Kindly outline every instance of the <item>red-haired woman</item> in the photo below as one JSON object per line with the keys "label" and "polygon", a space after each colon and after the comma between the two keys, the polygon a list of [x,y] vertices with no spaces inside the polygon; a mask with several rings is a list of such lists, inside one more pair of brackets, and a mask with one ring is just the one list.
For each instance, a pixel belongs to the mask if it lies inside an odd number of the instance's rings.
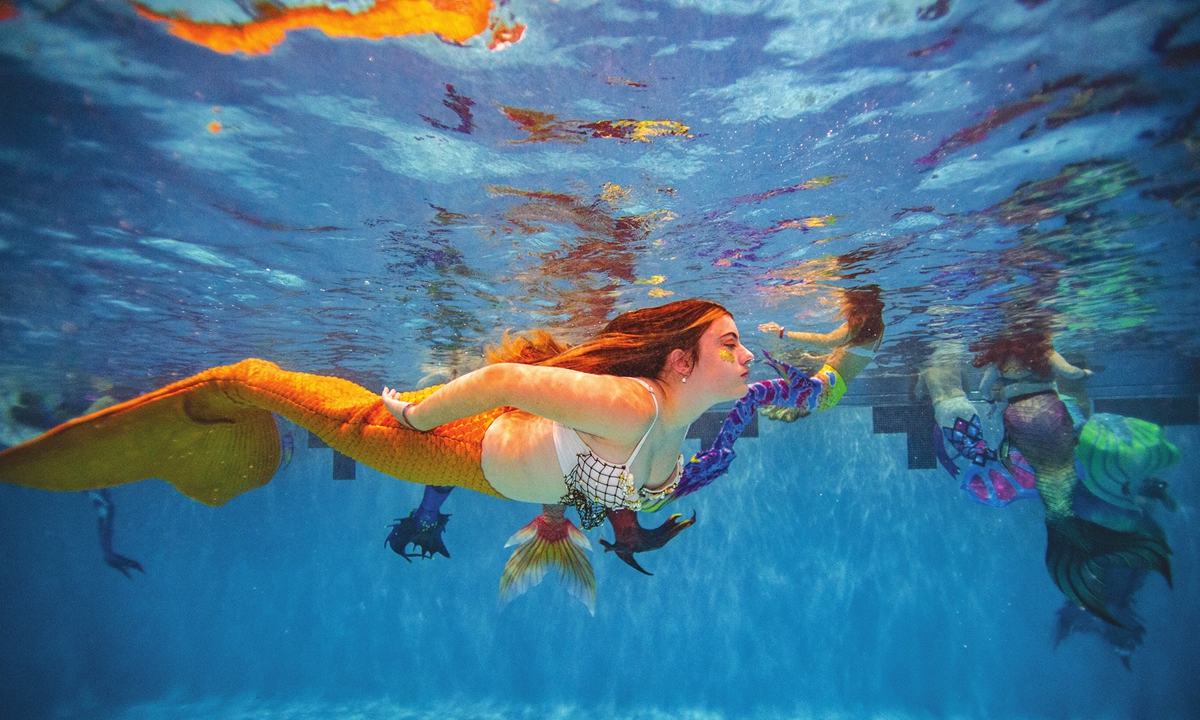
{"label": "red-haired woman", "polygon": [[[500,348],[489,351],[488,365],[451,381],[414,405],[399,392],[385,387],[381,398],[392,415],[406,427],[423,432],[500,407],[510,408],[492,421],[481,438],[480,466],[489,488],[506,498],[543,504],[544,512],[509,542],[518,545],[501,580],[501,598],[506,602],[542,577],[526,568],[544,567],[546,556],[572,557],[561,568],[566,587],[592,609],[595,583],[585,557],[567,542],[587,548],[587,542],[562,515],[565,506],[575,506],[586,529],[600,524],[613,510],[654,510],[668,502],[684,470],[680,448],[691,424],[712,405],[745,396],[752,354],[743,346],[731,314],[716,303],[688,300],[619,315],[593,339],[574,347],[563,346],[543,331],[505,341]],[[414,511],[438,522],[445,517],[435,512],[444,494]],[[691,522],[676,523],[673,517],[661,530],[663,543]],[[399,538],[401,549],[417,527],[415,523]],[[620,536],[619,518],[633,515],[610,515]],[[622,559],[641,570],[628,551]],[[557,541],[561,549],[551,552],[545,547]]]}
{"label": "red-haired woman", "polygon": [[752,353],[743,346],[731,314],[716,303],[686,300],[619,315],[591,340],[574,347],[564,347],[544,333],[507,342],[492,358],[501,360],[461,376],[415,404],[404,401],[400,392],[385,387],[382,401],[403,425],[422,432],[502,406],[511,409],[493,419],[482,438],[481,469],[490,487],[505,498],[536,503],[556,503],[573,492],[590,499],[600,495],[606,508],[636,508],[664,497],[679,479],[682,443],[692,422],[715,404],[740,398],[746,393]]}
{"label": "red-haired woman", "polygon": [[[834,385],[843,391],[829,394],[818,410],[827,410],[836,405],[848,384],[872,363],[882,342],[885,326],[882,313],[884,305],[880,298],[880,290],[876,285],[844,290],[838,317],[845,322],[829,333],[817,333],[787,330],[775,322],[760,324],[759,331],[796,341],[805,349],[833,350],[828,354],[814,359],[824,364],[819,373],[832,372],[842,381]],[[770,418],[790,422],[807,414],[799,408],[763,408],[760,413]],[[782,358],[789,361],[800,359],[786,354]]]}
{"label": "red-haired woman", "polygon": [[[386,474],[431,487],[465,487],[501,498],[578,507],[587,525],[612,510],[652,509],[666,504],[681,477],[681,446],[691,423],[713,405],[745,396],[752,354],[743,346],[733,317],[720,304],[687,300],[618,315],[592,340],[568,349],[543,333],[507,343],[490,364],[436,388],[404,393],[385,388],[382,397],[342,379],[284,371],[270,363],[253,359],[207,371],[141,397],[67,423],[34,440],[0,453],[0,481],[53,490],[88,490],[158,477],[200,502],[215,506],[269,481],[279,464],[279,435],[272,413],[277,413],[310,430],[335,449]],[[569,535],[559,506],[551,534]],[[577,531],[571,539],[582,545],[588,541]]]}
{"label": "red-haired woman", "polygon": [[1114,564],[1158,570],[1170,582],[1169,550],[1164,539],[1141,531],[1120,532],[1077,517],[1073,506],[1076,485],[1075,454],[1077,439],[1070,414],[1058,396],[1055,377],[1082,378],[1092,373],[1072,365],[1055,351],[1048,334],[1031,331],[1003,336],[973,345],[975,367],[988,367],[980,390],[988,397],[998,382],[1008,403],[1003,418],[1007,440],[1019,450],[1036,474],[1036,485],[1046,510],[1047,539],[1046,564],[1051,576],[1062,592],[1072,601],[1115,626],[1119,624],[1106,609],[1104,594],[1105,567]]}

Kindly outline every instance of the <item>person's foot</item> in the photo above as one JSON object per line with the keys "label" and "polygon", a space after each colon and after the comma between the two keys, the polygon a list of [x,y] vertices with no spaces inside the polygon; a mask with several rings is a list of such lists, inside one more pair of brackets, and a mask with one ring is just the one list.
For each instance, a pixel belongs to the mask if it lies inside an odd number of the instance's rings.
{"label": "person's foot", "polygon": [[104,562],[109,566],[119,571],[128,578],[133,579],[129,570],[136,570],[145,574],[145,572],[141,565],[137,561],[113,552],[104,552]]}

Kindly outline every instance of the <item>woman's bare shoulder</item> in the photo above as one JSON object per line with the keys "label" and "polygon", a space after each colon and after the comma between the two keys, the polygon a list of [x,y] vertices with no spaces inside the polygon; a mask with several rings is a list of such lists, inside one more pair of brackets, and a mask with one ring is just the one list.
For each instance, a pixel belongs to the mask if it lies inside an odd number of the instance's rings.
{"label": "woman's bare shoulder", "polygon": [[617,441],[643,433],[655,416],[654,398],[642,383],[633,378],[610,375],[598,375],[562,368],[522,365],[514,365],[503,374],[506,387],[497,390],[506,398],[504,403],[584,432]]}

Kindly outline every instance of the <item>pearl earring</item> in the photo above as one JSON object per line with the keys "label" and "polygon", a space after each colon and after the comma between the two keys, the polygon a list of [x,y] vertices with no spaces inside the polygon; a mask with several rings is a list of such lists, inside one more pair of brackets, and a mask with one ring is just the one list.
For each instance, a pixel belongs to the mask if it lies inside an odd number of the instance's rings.
{"label": "pearl earring", "polygon": [[687,380],[687,376],[683,376],[681,380],[682,383],[686,384]]}

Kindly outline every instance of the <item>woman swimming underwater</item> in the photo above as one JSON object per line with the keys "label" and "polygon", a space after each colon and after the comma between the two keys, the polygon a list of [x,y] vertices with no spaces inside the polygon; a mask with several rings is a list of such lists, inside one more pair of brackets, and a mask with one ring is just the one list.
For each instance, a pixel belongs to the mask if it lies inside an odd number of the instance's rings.
{"label": "woman swimming underwater", "polygon": [[[885,327],[880,289],[874,285],[842,290],[841,309],[837,317],[845,321],[837,329],[827,333],[789,331],[774,321],[758,325],[761,332],[799,342],[802,348],[832,351],[828,355],[816,357],[803,353],[793,353],[781,356],[785,360],[799,364],[804,360],[812,360],[823,364],[817,375],[833,373],[840,381],[841,392],[829,394],[817,409],[824,411],[836,406],[849,383],[871,364],[882,343]],[[808,413],[798,408],[767,408],[761,413],[771,419],[792,422]]]}
{"label": "woman swimming underwater", "polygon": [[[659,528],[642,530],[635,519],[637,510],[653,511],[712,482],[727,470],[735,455],[732,446],[762,404],[812,409],[841,387],[831,378],[814,378],[766,356],[781,378],[747,384],[752,355],[742,344],[731,314],[713,302],[687,300],[618,315],[593,339],[573,348],[560,344],[543,331],[511,340],[489,354],[490,364],[441,386],[405,393],[386,388],[381,396],[346,380],[283,370],[272,363],[254,359],[211,369],[148,394],[65,423],[28,442],[0,452],[0,481],[46,490],[77,491],[161,478],[195,501],[216,506],[270,481],[280,463],[280,438],[274,412],[305,428],[336,450],[387,475],[432,487],[440,500],[455,486],[498,497],[543,504],[543,513],[509,541],[519,545],[500,580],[502,601],[539,582],[549,565],[557,565],[569,591],[594,610],[595,581],[585,555],[589,541],[562,515],[565,505],[575,506],[586,529],[611,519],[617,540],[604,546],[642,573],[632,554],[658,548],[693,521],[673,516]],[[690,424],[714,404],[738,398],[711,448],[684,462],[679,451]],[[403,546],[418,534],[428,546],[444,525],[438,501],[431,511],[398,521],[387,541]]]}
{"label": "woman swimming underwater", "polygon": [[[714,302],[687,300],[618,315],[593,339],[575,347],[560,346],[543,333],[506,344],[508,362],[487,366],[441,386],[402,394],[388,389],[383,397],[344,379],[284,371],[272,363],[253,359],[211,369],[148,394],[65,423],[31,441],[0,452],[0,481],[41,489],[79,492],[160,477],[196,501],[217,506],[270,480],[280,461],[279,434],[272,412],[308,429],[336,450],[387,475],[425,485],[464,487],[497,497],[543,503],[564,502],[601,516],[608,509],[652,509],[705,485],[729,467],[733,441],[760,403],[815,405],[833,386],[783,366],[775,367],[789,379],[747,383],[751,355],[741,343],[732,315]],[[737,417],[717,447],[698,456],[680,474],[680,447],[689,424],[715,403],[743,396]]]}
{"label": "woman swimming underwater", "polygon": [[718,304],[692,300],[626,313],[613,320],[596,338],[568,350],[543,334],[510,342],[494,355],[503,360],[457,378],[418,403],[405,402],[403,393],[385,388],[382,401],[402,424],[421,432],[498,407],[514,408],[496,417],[482,437],[480,465],[487,483],[503,497],[528,502],[557,503],[574,491],[590,498],[601,495],[604,507],[640,509],[642,503],[656,501],[672,492],[682,469],[681,446],[690,424],[713,405],[745,396],[752,354],[742,345],[733,318]]}
{"label": "woman swimming underwater", "polygon": [[1157,571],[1171,584],[1170,551],[1164,536],[1139,529],[1115,530],[1077,516],[1074,505],[1078,478],[1075,465],[1075,453],[1078,440],[1069,412],[1058,395],[1055,377],[1082,379],[1092,372],[1071,365],[1055,350],[1048,334],[1035,330],[1005,334],[971,346],[977,353],[973,365],[987,368],[980,390],[987,396],[998,386],[1008,404],[1003,413],[1003,422],[1008,441],[1019,450],[1036,474],[1036,487],[1045,507],[1047,535],[1046,564],[1052,579],[1069,600],[1113,625],[1121,625],[1105,606],[1105,572],[1112,564]]}

